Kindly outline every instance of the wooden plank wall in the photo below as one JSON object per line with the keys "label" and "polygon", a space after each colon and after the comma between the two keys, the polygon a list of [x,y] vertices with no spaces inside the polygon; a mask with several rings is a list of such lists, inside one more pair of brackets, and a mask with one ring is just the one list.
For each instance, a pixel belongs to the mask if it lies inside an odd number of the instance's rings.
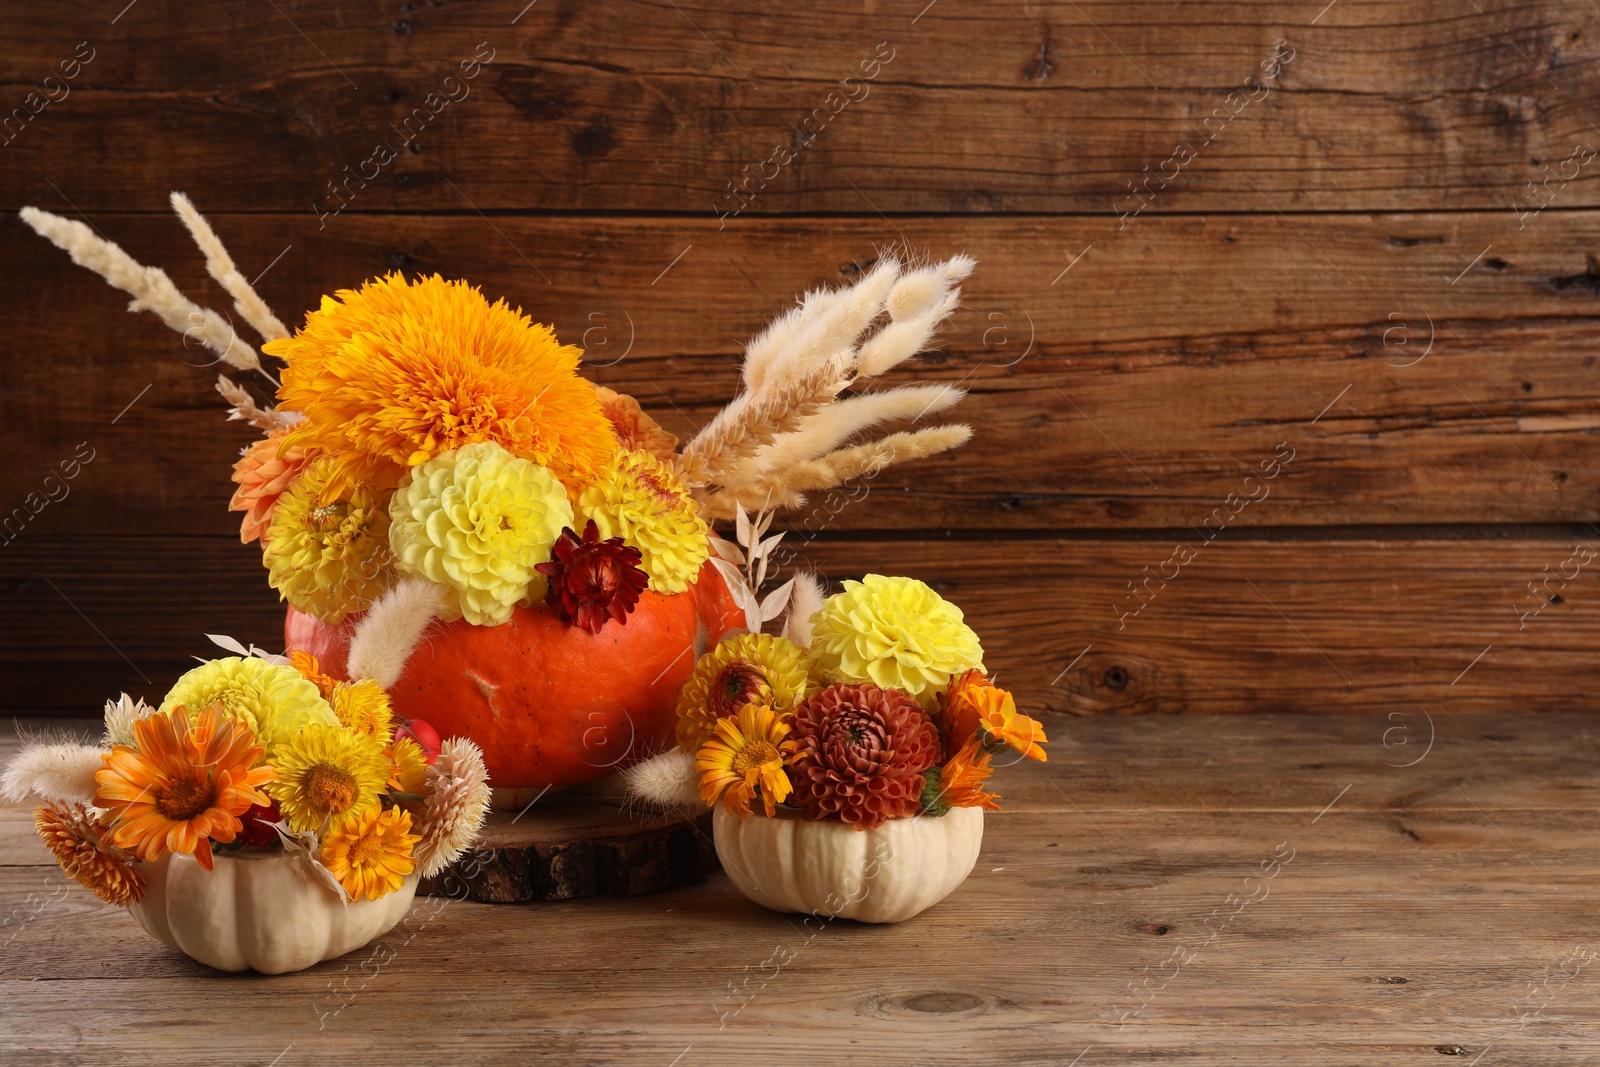
{"label": "wooden plank wall", "polygon": [[523,306],[587,349],[593,378],[634,393],[671,428],[687,431],[731,393],[741,342],[806,287],[851,279],[886,246],[973,254],[981,263],[942,347],[917,373],[966,386],[976,440],[961,453],[893,471],[797,520],[804,556],[835,579],[877,568],[922,576],[968,608],[1002,677],[1034,708],[1057,713],[1559,709],[1591,707],[1600,611],[1590,572],[1600,551],[1600,373],[1593,346],[1600,289],[1599,15],[1580,4],[1363,0],[1306,3],[923,0],[799,4],[526,2],[187,4],[174,0],[36,5],[7,0],[0,63],[2,507],[38,506],[0,542],[0,657],[9,707],[81,714],[121,688],[158,696],[214,631],[273,644],[279,608],[225,506],[230,462],[250,433],[222,420],[204,357],[22,227],[13,212],[26,203],[85,219],[204,302],[226,306],[164,202],[169,189],[188,191],[280,314],[291,322],[325,293],[391,269],[462,275]]}

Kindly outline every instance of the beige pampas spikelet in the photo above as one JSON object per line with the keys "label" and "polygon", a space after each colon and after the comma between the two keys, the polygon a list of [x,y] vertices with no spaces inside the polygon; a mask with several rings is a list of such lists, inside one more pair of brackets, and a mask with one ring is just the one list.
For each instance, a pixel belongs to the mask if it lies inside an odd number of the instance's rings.
{"label": "beige pampas spikelet", "polygon": [[[798,431],[782,436],[760,454],[759,461],[776,470],[782,471],[798,463],[818,458],[838,448],[854,436],[881,424],[899,421],[916,421],[930,414],[946,410],[956,404],[966,395],[964,390],[948,385],[939,384],[903,387],[855,396],[830,404],[806,421]],[[760,473],[744,465],[735,480],[754,480]]]}
{"label": "beige pampas spikelet", "polygon": [[781,316],[747,346],[743,375],[746,388],[751,394],[769,390],[810,369],[816,362],[846,350],[878,314],[901,268],[893,257],[885,257],[853,286],[836,289],[823,288],[807,292],[798,307]]}
{"label": "beige pampas spikelet", "polygon": [[626,792],[630,799],[658,809],[703,809],[705,805],[698,792],[698,777],[694,768],[694,757],[681,749],[675,747],[626,768],[621,772]]}
{"label": "beige pampas spikelet", "polygon": [[228,421],[239,420],[270,433],[278,429],[290,427],[302,420],[300,413],[261,408],[245,388],[223,375],[219,375],[216,386],[217,390],[230,405]]}
{"label": "beige pampas spikelet", "polygon": [[972,438],[972,428],[964,424],[948,424],[909,432],[898,432],[869,443],[833,452],[815,461],[797,464],[788,469],[779,489],[782,494],[801,494],[835,487],[854,478],[871,477],[892,464],[923,458],[959,447]]}
{"label": "beige pampas spikelet", "polygon": [[91,804],[96,793],[95,772],[104,766],[101,748],[73,743],[29,744],[12,758],[0,780],[0,795],[18,804],[34,799]]}
{"label": "beige pampas spikelet", "polygon": [[783,636],[803,648],[809,648],[812,638],[812,620],[817,612],[822,609],[825,598],[821,582],[814,574],[804,573],[795,576],[793,590],[783,629]]}
{"label": "beige pampas spikelet", "polygon": [[399,680],[408,659],[433,619],[439,614],[443,602],[442,587],[422,578],[408,578],[400,581],[375,602],[358,624],[352,638],[348,660],[348,673],[352,679],[372,678],[387,690]]}
{"label": "beige pampas spikelet", "polygon": [[171,205],[185,224],[199,248],[205,254],[208,272],[235,300],[234,309],[267,341],[288,337],[289,331],[271,311],[249,282],[240,274],[226,249],[211,227],[185,194],[175,191],[170,194]]}
{"label": "beige pampas spikelet", "polygon": [[803,419],[817,412],[848,385],[845,368],[837,361],[830,361],[784,383],[773,391],[743,395],[721,412],[684,449],[681,460],[685,483],[693,487],[715,482],[719,476],[733,471],[781,434],[798,429]]}
{"label": "beige pampas spikelet", "polygon": [[69,253],[74,262],[101,275],[109,284],[133,296],[129,311],[150,310],[159,316],[170,328],[205,345],[228,364],[242,370],[255,370],[277,385],[276,379],[263,367],[255,350],[239,338],[231,326],[217,313],[194,303],[181,293],[162,269],[140,265],[117,245],[96,235],[87,225],[30,207],[23,207],[18,214],[36,232]]}

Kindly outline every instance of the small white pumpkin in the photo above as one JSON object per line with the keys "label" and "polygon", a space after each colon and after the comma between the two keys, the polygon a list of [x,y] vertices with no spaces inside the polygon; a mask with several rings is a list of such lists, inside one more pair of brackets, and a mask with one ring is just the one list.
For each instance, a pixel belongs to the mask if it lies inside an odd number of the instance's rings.
{"label": "small white pumpkin", "polygon": [[141,900],[128,908],[145,932],[202,963],[225,972],[252,969],[269,975],[296,971],[355,950],[394,927],[407,914],[415,897],[418,874],[408,876],[400,889],[373,900],[359,900],[347,903],[306,869],[306,860],[279,851],[245,850],[237,853],[216,855],[214,869],[206,872],[190,855],[168,854],[157,861],[138,865],[150,884]]}
{"label": "small white pumpkin", "polygon": [[898,922],[912,917],[948,896],[970,873],[982,848],[983,810],[976,807],[952,808],[946,815],[892,819],[871,830],[857,830],[837,820],[813,821],[788,811],[773,817],[753,815],[742,818],[719,805],[713,815],[714,839],[722,866],[736,886],[755,903],[776,911],[845,918],[874,923]]}

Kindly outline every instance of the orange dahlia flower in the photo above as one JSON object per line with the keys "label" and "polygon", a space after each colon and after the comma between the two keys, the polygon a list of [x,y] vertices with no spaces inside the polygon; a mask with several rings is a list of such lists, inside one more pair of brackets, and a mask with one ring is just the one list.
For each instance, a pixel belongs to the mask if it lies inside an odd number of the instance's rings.
{"label": "orange dahlia flower", "polygon": [[255,805],[267,805],[271,801],[258,787],[276,777],[271,766],[254,767],[263,752],[250,728],[210,706],[192,723],[187,709],[181,705],[138,722],[134,726],[137,748],[120,745],[103,758],[105,766],[96,772],[97,792],[95,804],[113,813],[112,842],[151,862],[170,851],[193,855],[204,869],[213,869],[211,842],[231,843],[242,828],[240,817]]}
{"label": "orange dahlia flower", "polygon": [[649,452],[665,463],[676,462],[678,438],[665,430],[645,411],[634,397],[602,386],[595,386],[603,412],[612,425],[622,449]]}
{"label": "orange dahlia flower", "polygon": [[1048,743],[1042,724],[1017,710],[1012,694],[993,685],[981,671],[970,670],[954,678],[946,692],[940,695],[938,720],[943,747],[946,752],[955,753],[974,737],[987,746],[1010,746],[1029,758],[1044,761],[1048,759],[1041,745]]}
{"label": "orange dahlia flower", "polygon": [[273,509],[278,499],[305,465],[307,457],[303,449],[296,445],[283,446],[283,439],[289,431],[285,429],[276,431],[249,446],[234,466],[232,480],[239,485],[230,501],[229,510],[245,512],[241,524],[241,543],[259,541],[269,529]]}
{"label": "orange dahlia flower", "polygon": [[615,451],[617,443],[592,385],[577,374],[581,349],[559,343],[549,327],[537,324],[502,300],[491,305],[476,287],[435,276],[410,281],[398,272],[324,299],[294,336],[269,342],[261,350],[286,361],[279,397],[283,408],[304,413],[304,420],[289,430],[285,442],[331,456],[338,473],[324,489],[324,500],[336,499],[351,482],[366,482],[380,489],[394,489],[408,469],[469,443],[494,442],[515,455],[552,469],[560,479],[574,485],[599,473]]}

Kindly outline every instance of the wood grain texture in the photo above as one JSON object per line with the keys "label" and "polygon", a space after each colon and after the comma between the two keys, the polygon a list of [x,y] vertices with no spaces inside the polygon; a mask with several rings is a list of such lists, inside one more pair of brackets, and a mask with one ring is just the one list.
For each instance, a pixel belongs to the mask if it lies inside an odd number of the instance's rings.
{"label": "wood grain texture", "polygon": [[[1558,538],[1262,540],[1226,533],[1209,542],[1191,529],[1153,540],[813,541],[789,562],[839,580],[877,570],[923,578],[961,607],[985,644],[987,666],[1035,713],[1071,715],[1194,712],[1428,712],[1589,709],[1600,695],[1588,662],[1600,616],[1593,575],[1600,534]],[[0,664],[12,678],[7,697],[14,705],[90,713],[121,690],[158,698],[193,661],[214,651],[203,633],[226,633],[267,647],[281,640],[282,612],[249,550],[224,538],[20,538],[0,558]]]}
{"label": "wood grain texture", "polygon": [[[1596,781],[1572,774],[1570,751],[1600,738],[1600,718],[1506,714],[1452,716],[1425,757],[1409,767],[1379,739],[1385,719],[1265,715],[1218,720],[1082,719],[1062,724],[1054,759],[997,772],[1008,810],[989,817],[979,866],[953,897],[910,922],[889,928],[834,922],[815,934],[746,902],[721,874],[705,884],[632,900],[602,898],[515,907],[420,899],[406,923],[370,948],[292,976],[223,978],[148,939],[128,917],[59,882],[18,809],[0,810],[0,837],[35,864],[0,866],[0,989],[8,999],[0,1030],[8,1063],[116,1062],[174,1065],[215,1062],[215,1050],[195,1040],[195,1025],[229,1028],[231,1062],[558,1062],[585,1065],[738,1062],[1071,1063],[1181,1063],[1404,1064],[1457,1055],[1485,1066],[1583,1064],[1600,1055],[1600,1000],[1589,994],[1594,972],[1571,955],[1594,950]],[[786,947],[794,957],[781,967],[764,963]],[[1265,879],[1263,860],[1291,856]]]}
{"label": "wood grain texture", "polygon": [[[261,288],[291,323],[322,294],[398,267],[466,277],[526,307],[589,351],[591,377],[634,394],[675,433],[691,434],[736,390],[739,345],[806,288],[851,276],[883,239],[975,255],[981,263],[939,351],[909,372],[973,390],[954,415],[975,425],[976,439],[959,453],[887,471],[871,484],[872,502],[794,520],[834,530],[972,528],[1162,528],[1198,524],[1231,494],[1264,492],[1241,482],[1288,441],[1297,454],[1260,503],[1237,512],[1232,525],[1590,521],[1600,516],[1600,374],[1592,350],[1600,274],[1588,275],[1587,252],[1600,247],[1600,212],[1551,217],[1523,235],[1497,215],[1141,218],[1123,234],[1108,220],[749,221],[736,230],[684,220],[339,218],[319,233],[313,219],[223,215],[214,221],[249,274],[272,266]],[[0,368],[12,415],[2,426],[11,509],[81,443],[96,452],[72,490],[83,498],[43,509],[29,534],[72,531],[91,502],[144,533],[224,533],[237,525],[225,508],[228,467],[251,432],[223,421],[205,359],[150,316],[128,316],[123,299],[10,218],[0,229],[33,284],[0,294],[16,350],[36,354]],[[225,309],[175,218],[99,217],[105,234],[167,270],[195,296]]]}
{"label": "wood grain texture", "polygon": [[[1595,14],[1547,0],[1489,13],[1449,2],[1343,4],[1325,16],[1250,3],[1011,3],[862,5],[839,0],[785,10],[718,4],[590,4],[546,0],[520,16],[513,4],[455,4],[394,10],[347,2],[196,10],[175,0],[149,0],[113,25],[90,4],[12,14],[0,81],[13,108],[86,39],[96,51],[69,94],[22,125],[5,149],[17,163],[0,175],[0,204],[12,207],[49,196],[52,181],[86,209],[162,209],[168,185],[211,194],[210,208],[304,210],[386,144],[399,155],[359,191],[356,210],[729,210],[728,184],[764,174],[747,212],[1104,212],[1187,141],[1200,153],[1159,196],[1151,211],[1264,211],[1263,194],[1287,209],[1370,210],[1507,207],[1516,191],[1593,134],[1584,104],[1596,93]],[[1295,54],[1264,99],[1239,104],[1247,79],[1277,47]],[[1599,188],[1588,174],[1561,192],[1564,203],[1596,205]],[[470,83],[444,81],[461,61],[482,53],[494,58]],[[861,64],[877,54],[894,57],[864,81]],[[779,147],[795,153],[794,163],[762,166]],[[154,162],[131,182],[128,160]]]}

